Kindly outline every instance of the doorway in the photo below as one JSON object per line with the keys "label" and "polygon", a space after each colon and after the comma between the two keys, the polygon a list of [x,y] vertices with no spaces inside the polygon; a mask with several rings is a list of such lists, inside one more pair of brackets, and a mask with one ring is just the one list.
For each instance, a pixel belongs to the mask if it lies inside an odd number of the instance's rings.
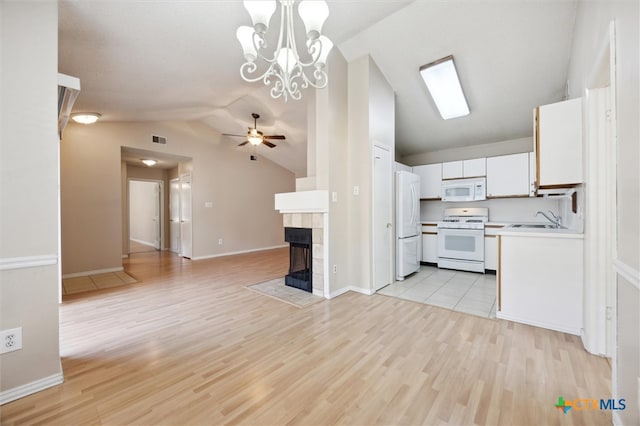
{"label": "doorway", "polygon": [[163,241],[163,231],[162,222],[164,200],[163,193],[163,181],[129,179],[128,183],[129,205],[129,254],[158,251],[162,248],[161,241]]}
{"label": "doorway", "polygon": [[392,264],[393,258],[393,229],[392,225],[393,205],[393,181],[391,153],[387,147],[374,145],[373,154],[373,226],[372,238],[373,248],[373,291],[376,291],[392,282],[393,272]]}

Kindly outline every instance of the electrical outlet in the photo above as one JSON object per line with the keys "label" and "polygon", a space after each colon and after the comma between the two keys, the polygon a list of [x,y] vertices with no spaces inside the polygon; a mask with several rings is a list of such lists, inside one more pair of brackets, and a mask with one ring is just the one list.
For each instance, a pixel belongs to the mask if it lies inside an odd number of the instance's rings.
{"label": "electrical outlet", "polygon": [[218,244],[221,245],[223,244],[223,239],[221,238],[219,239],[218,240]]}
{"label": "electrical outlet", "polygon": [[213,206],[213,202],[209,201],[207,202],[205,202],[205,208],[212,208]]}
{"label": "electrical outlet", "polygon": [[353,195],[359,195],[359,186],[353,186]]}
{"label": "electrical outlet", "polygon": [[333,272],[334,274],[337,273],[337,265],[333,265]]}
{"label": "electrical outlet", "polygon": [[4,330],[0,332],[0,354],[14,351],[22,349],[22,327],[18,327],[13,329]]}

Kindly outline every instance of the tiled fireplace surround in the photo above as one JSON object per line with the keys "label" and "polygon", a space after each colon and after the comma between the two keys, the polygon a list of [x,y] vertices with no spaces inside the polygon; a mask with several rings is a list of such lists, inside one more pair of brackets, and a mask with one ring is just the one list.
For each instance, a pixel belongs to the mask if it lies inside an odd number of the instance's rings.
{"label": "tiled fireplace surround", "polygon": [[325,297],[329,297],[325,292],[325,249],[324,245],[325,239],[325,219],[326,213],[283,213],[283,223],[284,227],[308,228],[312,229],[312,267],[313,273],[312,280],[313,294]]}

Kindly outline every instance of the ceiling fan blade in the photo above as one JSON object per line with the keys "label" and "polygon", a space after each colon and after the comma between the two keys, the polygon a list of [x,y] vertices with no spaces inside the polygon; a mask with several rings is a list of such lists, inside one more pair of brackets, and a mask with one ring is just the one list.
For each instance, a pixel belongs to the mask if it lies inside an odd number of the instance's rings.
{"label": "ceiling fan blade", "polygon": [[265,139],[281,140],[285,140],[287,138],[283,135],[265,135],[264,138]]}
{"label": "ceiling fan blade", "polygon": [[243,146],[249,143],[249,141],[245,141],[241,143],[237,146]]}
{"label": "ceiling fan blade", "polygon": [[224,133],[221,135],[226,136],[242,137],[246,137],[246,135],[242,135],[232,134]]}
{"label": "ceiling fan blade", "polygon": [[267,146],[271,148],[277,147],[276,146],[276,145],[272,143],[265,140],[264,139],[262,143]]}

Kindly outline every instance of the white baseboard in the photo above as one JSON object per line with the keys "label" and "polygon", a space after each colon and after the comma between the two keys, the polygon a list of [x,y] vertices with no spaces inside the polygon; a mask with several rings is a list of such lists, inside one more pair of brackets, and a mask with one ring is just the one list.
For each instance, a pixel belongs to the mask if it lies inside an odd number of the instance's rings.
{"label": "white baseboard", "polygon": [[20,257],[4,258],[0,258],[0,270],[24,269],[27,268],[43,266],[54,265],[58,263],[58,258],[57,254],[50,254],[48,255],[43,255]]}
{"label": "white baseboard", "polygon": [[640,290],[640,271],[635,270],[634,268],[629,265],[618,259],[614,259],[613,264],[615,272],[622,277],[631,284]]}
{"label": "white baseboard", "polygon": [[538,321],[532,321],[528,319],[523,319],[512,315],[504,314],[500,312],[496,312],[496,316],[497,318],[525,324],[547,329],[558,331],[573,335],[580,336],[582,331],[579,329],[568,328],[560,325]]}
{"label": "white baseboard", "polygon": [[218,254],[201,256],[191,258],[193,261],[210,259],[214,258],[227,256],[254,252],[274,249],[288,247],[290,246],[286,243],[285,245],[281,245],[266,247],[252,249],[230,252],[222,253]]}
{"label": "white baseboard", "polygon": [[328,299],[331,299],[339,296],[349,291],[350,291],[350,289],[349,287],[345,287],[345,288],[340,289],[333,292],[329,294]]}
{"label": "white baseboard", "polygon": [[150,242],[133,238],[130,238],[130,240],[135,242],[141,244],[153,247],[155,247],[155,243],[154,242]]}
{"label": "white baseboard", "polygon": [[111,268],[96,270],[79,272],[75,273],[61,275],[63,279],[70,278],[80,277],[99,274],[103,273],[118,272],[122,271],[125,269],[122,267],[118,267],[114,268]]}
{"label": "white baseboard", "polygon": [[348,289],[348,290],[356,292],[367,295],[372,295],[376,292],[375,291],[371,289],[367,289],[353,286],[349,286]]}
{"label": "white baseboard", "polygon": [[129,257],[129,254],[122,254],[121,258],[122,258],[124,259]]}
{"label": "white baseboard", "polygon": [[30,383],[0,392],[0,405],[2,405],[15,400],[51,387],[61,384],[64,380],[63,373],[58,373]]}

